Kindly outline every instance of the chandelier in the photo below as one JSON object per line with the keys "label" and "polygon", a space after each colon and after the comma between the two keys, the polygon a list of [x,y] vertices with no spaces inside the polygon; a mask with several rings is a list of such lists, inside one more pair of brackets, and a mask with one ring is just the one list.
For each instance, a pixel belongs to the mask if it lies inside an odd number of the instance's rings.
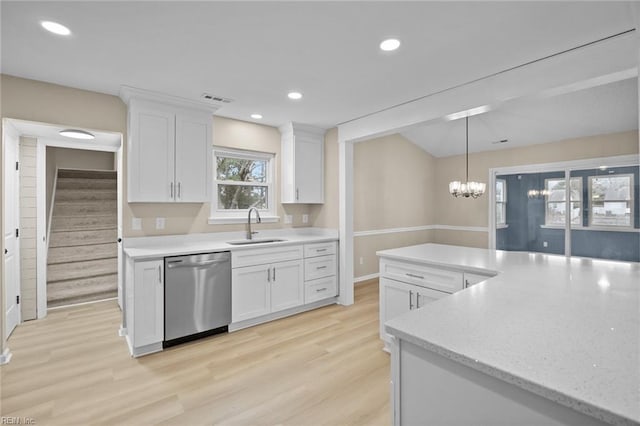
{"label": "chandelier", "polygon": [[466,119],[466,182],[455,181],[449,182],[449,192],[453,197],[477,198],[484,194],[487,185],[484,183],[469,181],[469,175],[468,171],[469,167],[469,153],[468,120],[469,116],[467,114]]}

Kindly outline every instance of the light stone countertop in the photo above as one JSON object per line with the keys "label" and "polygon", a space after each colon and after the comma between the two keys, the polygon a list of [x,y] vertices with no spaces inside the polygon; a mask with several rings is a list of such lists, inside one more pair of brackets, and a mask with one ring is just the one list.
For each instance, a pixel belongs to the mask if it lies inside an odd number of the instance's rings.
{"label": "light stone countertop", "polygon": [[496,276],[469,288],[431,303],[387,322],[385,329],[391,334],[460,363],[612,424],[640,425],[640,263],[621,262],[520,252],[510,252],[433,244],[432,243],[377,252],[382,257],[468,270],[497,272]]}
{"label": "light stone countertop", "polygon": [[270,230],[259,230],[259,225],[253,229],[259,232],[252,238],[257,239],[276,238],[286,240],[281,242],[240,245],[229,245],[228,241],[242,240],[246,239],[246,233],[241,231],[235,232],[203,233],[195,234],[128,238],[124,238],[124,253],[132,259],[146,259],[200,253],[205,253],[223,251],[235,251],[298,244],[332,241],[338,240],[338,231],[333,229],[311,227]]}

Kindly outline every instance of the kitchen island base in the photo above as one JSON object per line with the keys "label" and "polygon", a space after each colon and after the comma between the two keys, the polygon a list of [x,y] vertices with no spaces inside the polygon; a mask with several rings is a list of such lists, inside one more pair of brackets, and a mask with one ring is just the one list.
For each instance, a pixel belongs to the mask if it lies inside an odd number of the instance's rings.
{"label": "kitchen island base", "polygon": [[391,346],[392,380],[391,384],[393,425],[443,424],[452,425],[559,425],[574,425],[589,426],[602,425],[606,423],[512,384],[491,376],[401,339],[393,338]]}

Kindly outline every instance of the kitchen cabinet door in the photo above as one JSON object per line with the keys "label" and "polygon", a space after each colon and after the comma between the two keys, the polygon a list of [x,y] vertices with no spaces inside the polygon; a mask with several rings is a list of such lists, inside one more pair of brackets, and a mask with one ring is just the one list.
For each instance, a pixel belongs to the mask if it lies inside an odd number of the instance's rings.
{"label": "kitchen cabinet door", "polygon": [[427,304],[449,295],[449,293],[442,292],[440,291],[422,288],[417,286],[414,288],[415,296],[415,304],[414,308],[417,309],[422,307]]}
{"label": "kitchen cabinet door", "polygon": [[[133,322],[133,343],[134,347],[139,347],[162,342],[164,338],[164,281],[163,260],[152,260],[150,261],[141,261],[135,262],[134,271],[134,290],[133,299],[134,307],[133,311],[134,315]],[[131,325],[127,323],[127,328]]]}
{"label": "kitchen cabinet door", "polygon": [[270,287],[271,265],[259,265],[232,269],[232,322],[237,322],[268,314],[270,311]]}
{"label": "kitchen cabinet door", "polygon": [[414,286],[382,277],[380,280],[380,335],[383,340],[388,341],[388,336],[384,330],[384,323],[413,309],[415,301],[414,300],[415,295],[413,290]]}
{"label": "kitchen cabinet door", "polygon": [[199,113],[177,112],[175,119],[176,126],[175,149],[175,202],[208,202],[210,197],[212,160],[212,116],[208,113]]}
{"label": "kitchen cabinet door", "polygon": [[271,266],[272,273],[271,276],[271,312],[275,312],[302,305],[304,301],[303,263],[299,260],[276,263]]}
{"label": "kitchen cabinet door", "polygon": [[128,202],[169,202],[174,200],[174,186],[175,160],[174,156],[175,114],[169,109],[143,102],[131,104],[129,115],[128,166]]}
{"label": "kitchen cabinet door", "polygon": [[307,203],[320,204],[324,202],[324,130],[297,123],[289,123],[279,128],[282,135],[281,144],[282,196],[282,203]]}

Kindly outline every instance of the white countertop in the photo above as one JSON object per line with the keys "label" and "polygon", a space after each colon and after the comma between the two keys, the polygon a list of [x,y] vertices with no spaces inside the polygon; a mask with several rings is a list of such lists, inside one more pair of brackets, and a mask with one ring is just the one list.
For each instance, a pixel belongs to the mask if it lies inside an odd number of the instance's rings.
{"label": "white countertop", "polygon": [[420,245],[378,252],[378,256],[450,267],[462,267],[466,270],[498,272],[497,276],[387,322],[386,329],[391,334],[458,362],[610,423],[617,424],[640,424],[640,264],[519,252],[509,252],[433,244]]}
{"label": "white countertop", "polygon": [[252,238],[256,239],[275,238],[286,240],[280,242],[240,245],[232,245],[227,243],[228,241],[243,240],[247,237],[245,232],[228,232],[146,237],[128,238],[124,239],[124,251],[129,258],[138,259],[158,258],[168,256],[174,256],[197,253],[204,253],[222,251],[235,251],[271,247],[278,245],[287,245],[338,240],[338,230],[322,228],[297,228],[260,231]]}

